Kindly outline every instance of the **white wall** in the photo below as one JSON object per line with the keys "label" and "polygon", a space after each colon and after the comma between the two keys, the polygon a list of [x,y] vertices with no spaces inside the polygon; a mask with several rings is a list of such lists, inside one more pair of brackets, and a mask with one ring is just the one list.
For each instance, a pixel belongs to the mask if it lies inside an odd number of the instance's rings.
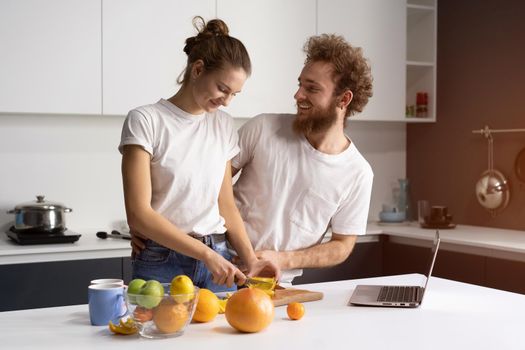
{"label": "white wall", "polygon": [[[111,116],[59,116],[37,115],[0,115],[0,230],[5,230],[13,220],[14,216],[5,212],[20,203],[34,200],[37,194],[45,194],[47,199],[60,202],[74,210],[66,216],[67,228],[74,230],[119,228],[119,221],[125,220],[120,169],[120,155],[117,149],[123,117]],[[363,154],[371,164],[375,174],[370,215],[370,219],[376,220],[382,204],[391,201],[392,185],[401,177],[405,177],[405,123],[362,122],[351,121],[349,127],[348,133]],[[246,119],[236,119],[237,127],[244,123]]]}

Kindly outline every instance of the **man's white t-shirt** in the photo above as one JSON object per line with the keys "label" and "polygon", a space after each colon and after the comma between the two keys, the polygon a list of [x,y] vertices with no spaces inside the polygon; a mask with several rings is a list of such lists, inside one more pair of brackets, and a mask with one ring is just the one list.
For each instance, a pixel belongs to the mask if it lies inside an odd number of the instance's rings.
{"label": "man's white t-shirt", "polygon": [[[255,250],[269,250],[286,251],[307,248],[320,243],[328,227],[337,234],[365,235],[373,180],[373,173],[371,167],[352,142],[346,150],[336,155],[325,154],[316,150],[303,135],[296,134],[292,127],[294,115],[280,114],[263,114],[251,119],[239,129],[239,140],[240,152],[232,161],[232,167],[243,170],[234,187],[235,198],[249,236]],[[296,276],[301,275],[302,270],[283,271],[283,280],[289,282]]]}
{"label": "man's white t-shirt", "polygon": [[224,219],[219,215],[218,198],[225,172],[226,163],[238,153],[238,137],[233,126],[233,119],[223,111],[194,115],[187,113],[168,101],[163,99],[156,103],[140,107],[130,111],[124,123],[119,149],[122,154],[123,145],[138,145],[151,155],[152,208],[185,232],[200,235],[225,232]]}

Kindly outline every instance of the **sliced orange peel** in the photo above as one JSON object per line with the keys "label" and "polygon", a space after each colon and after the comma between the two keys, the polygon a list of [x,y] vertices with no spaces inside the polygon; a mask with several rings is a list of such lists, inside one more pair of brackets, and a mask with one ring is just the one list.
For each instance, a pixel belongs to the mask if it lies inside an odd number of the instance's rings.
{"label": "sliced orange peel", "polygon": [[219,314],[224,314],[225,312],[226,307],[228,300],[233,294],[232,292],[227,292],[225,297],[221,299],[219,299]]}
{"label": "sliced orange peel", "polygon": [[274,291],[277,283],[276,279],[273,277],[252,277],[247,280],[246,285],[249,288],[255,288],[260,289],[270,296],[271,297],[273,297],[275,293]]}
{"label": "sliced orange peel", "polygon": [[136,325],[134,321],[130,318],[129,318],[125,321],[122,320],[124,319],[120,319],[118,324],[114,324],[111,320],[108,325],[110,330],[110,331],[116,334],[125,335],[129,335],[137,333],[138,330]]}

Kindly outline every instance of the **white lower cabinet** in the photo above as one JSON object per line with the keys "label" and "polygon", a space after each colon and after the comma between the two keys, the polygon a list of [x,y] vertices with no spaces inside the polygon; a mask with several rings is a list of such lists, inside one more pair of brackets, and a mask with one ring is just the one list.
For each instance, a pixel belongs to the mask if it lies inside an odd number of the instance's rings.
{"label": "white lower cabinet", "polygon": [[180,0],[104,0],[102,16],[103,28],[103,113],[109,115],[125,115],[131,109],[141,105],[157,102],[161,98],[168,98],[176,92],[179,86],[176,81],[186,64],[187,57],[183,50],[186,38],[198,34],[192,23],[193,16],[199,15],[208,20],[215,17],[215,0],[184,1]]}
{"label": "white lower cabinet", "polygon": [[357,120],[399,121],[405,119],[406,59],[406,0],[318,0],[318,33],[335,33],[343,36],[353,45],[362,47],[365,56],[370,60],[373,78],[373,95],[363,112],[353,117]]}
{"label": "white lower cabinet", "polygon": [[101,0],[1,0],[0,5],[0,41],[1,45],[0,66],[0,112],[13,113],[84,114],[101,114],[101,23],[100,18]]}

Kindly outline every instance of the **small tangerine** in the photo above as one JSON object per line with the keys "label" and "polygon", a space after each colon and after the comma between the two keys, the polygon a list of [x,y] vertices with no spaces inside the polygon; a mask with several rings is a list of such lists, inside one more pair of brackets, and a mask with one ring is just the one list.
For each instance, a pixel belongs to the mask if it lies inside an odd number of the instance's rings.
{"label": "small tangerine", "polygon": [[287,305],[287,313],[290,319],[294,320],[298,320],[302,318],[304,316],[305,310],[304,305],[300,303],[296,302],[293,302]]}

